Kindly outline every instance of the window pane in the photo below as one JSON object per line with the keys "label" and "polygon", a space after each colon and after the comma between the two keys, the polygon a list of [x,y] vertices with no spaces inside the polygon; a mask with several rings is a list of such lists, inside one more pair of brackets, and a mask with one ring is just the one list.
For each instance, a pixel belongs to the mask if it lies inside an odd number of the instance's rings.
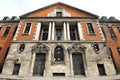
{"label": "window pane", "polygon": [[62,28],[57,28],[56,30],[56,34],[57,40],[61,40],[62,38]]}
{"label": "window pane", "polygon": [[87,23],[87,27],[88,27],[89,34],[94,34],[95,33],[93,28],[92,23]]}
{"label": "window pane", "polygon": [[8,26],[3,35],[3,37],[7,37],[8,34],[10,30],[10,26],[9,28]]}
{"label": "window pane", "polygon": [[48,28],[43,28],[42,40],[47,40],[48,38]]}
{"label": "window pane", "polygon": [[62,17],[62,12],[56,12],[56,16],[58,17]]}
{"label": "window pane", "polygon": [[120,56],[120,47],[118,47],[117,50]]}
{"label": "window pane", "polygon": [[30,30],[31,24],[32,23],[27,23],[24,33],[28,34]]}
{"label": "window pane", "polygon": [[0,47],[0,52],[2,48],[3,47]]}
{"label": "window pane", "polygon": [[97,64],[98,69],[100,77],[101,76],[106,75],[105,73],[105,69],[103,64]]}
{"label": "window pane", "polygon": [[96,43],[94,43],[93,46],[94,51],[99,51],[99,45]]}
{"label": "window pane", "polygon": [[114,32],[112,27],[108,27],[110,33],[112,38],[116,38],[117,37]]}
{"label": "window pane", "polygon": [[3,27],[0,27],[0,31],[2,28]]}
{"label": "window pane", "polygon": [[70,39],[72,40],[76,40],[76,32],[75,28],[70,28]]}
{"label": "window pane", "polygon": [[19,48],[19,51],[23,51],[25,47],[25,44],[21,44]]}
{"label": "window pane", "polygon": [[19,74],[20,64],[14,64],[13,74],[12,72],[13,75],[18,75]]}
{"label": "window pane", "polygon": [[120,27],[117,27],[117,28],[120,33]]}
{"label": "window pane", "polygon": [[64,61],[64,52],[62,47],[58,46],[57,46],[54,51],[54,57],[55,61]]}

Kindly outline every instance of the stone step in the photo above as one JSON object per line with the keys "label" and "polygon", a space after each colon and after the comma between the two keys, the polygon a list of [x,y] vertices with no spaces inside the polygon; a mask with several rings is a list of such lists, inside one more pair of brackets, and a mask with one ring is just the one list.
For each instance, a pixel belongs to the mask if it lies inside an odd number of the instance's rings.
{"label": "stone step", "polygon": [[31,76],[27,77],[29,76],[26,77],[18,76],[4,75],[0,75],[0,80],[120,80],[120,75],[112,76],[104,76],[90,77],[41,77]]}

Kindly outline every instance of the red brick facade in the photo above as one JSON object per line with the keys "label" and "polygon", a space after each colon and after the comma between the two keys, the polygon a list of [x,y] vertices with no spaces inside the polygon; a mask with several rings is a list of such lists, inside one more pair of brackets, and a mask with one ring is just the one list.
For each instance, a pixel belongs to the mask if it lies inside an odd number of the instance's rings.
{"label": "red brick facade", "polygon": [[[107,21],[103,21],[101,22],[100,20],[101,27],[102,27],[106,37],[107,43],[107,45],[110,50],[111,55],[112,55],[115,66],[118,73],[120,73],[120,54],[117,49],[118,48],[120,47],[120,33],[118,28],[120,28],[120,21],[116,21],[118,20],[114,21],[110,21],[112,22]],[[111,27],[112,28],[115,35],[115,37],[112,37],[110,30],[109,32],[109,27]]]}

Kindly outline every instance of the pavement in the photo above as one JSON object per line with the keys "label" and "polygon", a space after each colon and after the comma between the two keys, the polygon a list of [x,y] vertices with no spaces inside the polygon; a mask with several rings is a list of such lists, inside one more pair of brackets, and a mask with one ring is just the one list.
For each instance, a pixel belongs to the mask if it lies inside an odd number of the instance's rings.
{"label": "pavement", "polygon": [[119,75],[111,76],[104,76],[90,77],[46,77],[32,76],[25,76],[27,77],[23,76],[25,77],[21,76],[17,76],[11,75],[13,76],[9,75],[0,75],[0,80],[120,80],[120,73]]}

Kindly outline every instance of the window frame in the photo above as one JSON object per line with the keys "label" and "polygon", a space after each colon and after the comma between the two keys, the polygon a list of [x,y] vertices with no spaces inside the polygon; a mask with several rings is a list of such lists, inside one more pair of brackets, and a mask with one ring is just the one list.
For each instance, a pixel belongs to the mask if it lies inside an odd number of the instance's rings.
{"label": "window frame", "polygon": [[2,28],[0,25],[0,32]]}
{"label": "window frame", "polygon": [[[58,45],[58,47],[57,45],[54,49],[54,61],[57,62],[64,62],[65,61],[64,48]],[[55,50],[59,47],[62,49],[62,52],[60,57],[62,57],[62,60],[56,60],[57,57],[58,59],[56,52],[60,52]],[[60,55],[60,54],[59,53],[59,55]]]}
{"label": "window frame", "polygon": [[[76,27],[69,27],[70,33],[69,34],[71,33],[71,30],[70,30],[71,28],[74,28],[75,37],[77,38],[75,40],[78,40],[78,35],[77,36],[78,32],[77,32],[77,28]],[[71,35],[70,35],[70,40],[72,40],[71,38]],[[73,41],[74,41],[74,40]]]}
{"label": "window frame", "polygon": [[2,49],[2,48],[1,46],[0,49],[0,53]]}
{"label": "window frame", "polygon": [[[97,65],[99,76],[106,76],[106,74],[105,65],[103,64],[97,64]],[[103,73],[101,74],[100,68],[104,68],[102,69]]]}
{"label": "window frame", "polygon": [[[88,34],[91,35],[96,35],[93,23],[91,22],[87,22],[86,25]],[[88,25],[90,23],[92,25],[93,33],[90,33],[90,31]]]}
{"label": "window frame", "polygon": [[[56,27],[55,30],[55,40],[60,41],[64,40],[63,34],[64,35],[63,27]],[[57,29],[62,29],[62,31],[61,40],[58,40],[57,37],[58,37],[57,34]]]}
{"label": "window frame", "polygon": [[[14,68],[13,69],[12,75],[19,75],[19,72],[20,72],[20,67],[21,67],[21,64],[20,63],[14,63]],[[18,72],[17,73],[15,73],[15,66],[18,66],[18,70],[17,70]],[[19,66],[18,65],[19,65]]]}
{"label": "window frame", "polygon": [[[47,27],[43,27],[42,29],[41,36],[41,40],[45,41],[48,40],[49,32],[49,27]],[[43,40],[43,36],[44,30],[46,28],[48,29],[48,31],[44,33],[48,33],[47,39],[45,40]]]}
{"label": "window frame", "polygon": [[56,11],[56,17],[63,17],[63,12],[61,11]]}
{"label": "window frame", "polygon": [[120,47],[117,47],[117,51],[120,56],[120,49],[119,51]]}
{"label": "window frame", "polygon": [[93,50],[98,54],[100,50],[100,48],[99,43],[95,42],[92,44],[92,46]]}
{"label": "window frame", "polygon": [[[9,25],[4,32],[3,35],[3,37],[7,37],[10,31],[11,27]],[[8,27],[10,29],[7,31]],[[7,35],[6,33],[7,32]]]}
{"label": "window frame", "polygon": [[[112,27],[108,27],[108,28],[111,38],[117,38],[117,37]],[[114,34],[114,36],[111,35]],[[110,30],[110,28],[112,29]],[[111,31],[113,31],[111,32]]]}
{"label": "window frame", "polygon": [[[28,22],[26,23],[25,24],[23,32],[23,35],[30,35],[32,27],[33,22],[32,24],[32,22]],[[25,31],[27,27],[27,24],[30,23],[31,23],[31,25],[28,33],[25,33]]]}
{"label": "window frame", "polygon": [[120,33],[120,27],[117,27],[118,32]]}
{"label": "window frame", "polygon": [[[25,50],[26,46],[27,45],[23,42],[22,42],[18,44],[17,49],[18,53],[20,54],[21,53]],[[24,49],[22,50],[20,50],[20,48],[23,44],[24,45]]]}

